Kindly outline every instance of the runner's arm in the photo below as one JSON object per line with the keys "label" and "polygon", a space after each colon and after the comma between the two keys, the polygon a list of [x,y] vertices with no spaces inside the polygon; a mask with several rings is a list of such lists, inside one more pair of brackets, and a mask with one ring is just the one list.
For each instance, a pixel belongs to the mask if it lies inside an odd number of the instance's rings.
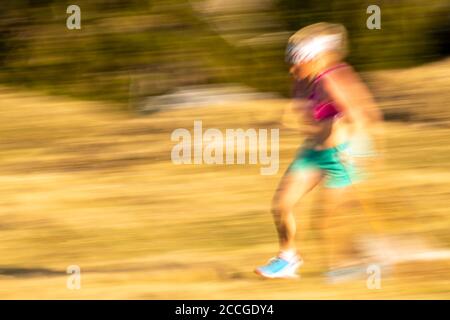
{"label": "runner's arm", "polygon": [[324,79],[325,90],[349,118],[353,128],[352,135],[352,140],[356,142],[354,146],[358,149],[356,153],[366,154],[375,152],[375,150],[369,150],[371,147],[376,150],[377,153],[383,152],[383,139],[377,139],[377,148],[373,145],[375,142],[373,138],[378,137],[383,132],[382,115],[373,98],[369,90],[360,78],[352,71],[345,70],[327,75]]}

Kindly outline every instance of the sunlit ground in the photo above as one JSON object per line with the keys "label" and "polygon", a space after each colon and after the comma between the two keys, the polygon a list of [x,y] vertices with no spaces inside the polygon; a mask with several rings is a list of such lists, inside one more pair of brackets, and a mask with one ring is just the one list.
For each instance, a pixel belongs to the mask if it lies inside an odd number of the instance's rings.
{"label": "sunlit ground", "polygon": [[[173,165],[169,158],[173,144],[169,136],[176,127],[192,130],[194,120],[202,120],[204,128],[276,128],[285,100],[263,101],[205,108],[168,111],[141,118],[107,113],[101,104],[52,97],[3,87],[0,91],[1,108],[0,227],[0,299],[78,299],[328,299],[332,298],[355,299],[450,299],[450,260],[412,261],[397,264],[390,275],[383,275],[380,290],[368,290],[365,279],[342,284],[327,284],[322,274],[322,249],[318,239],[308,230],[318,213],[318,192],[314,191],[297,209],[299,243],[305,262],[301,280],[262,280],[252,273],[254,267],[266,262],[276,251],[276,236],[269,210],[272,193],[302,138],[295,131],[281,130],[280,172],[272,177],[259,175],[260,166]],[[370,185],[372,218],[381,225],[385,234],[418,242],[429,250],[450,248],[450,201],[450,127],[441,124],[389,122],[386,126],[386,162],[378,168]],[[66,267],[77,264],[81,269],[81,290],[68,290]]]}

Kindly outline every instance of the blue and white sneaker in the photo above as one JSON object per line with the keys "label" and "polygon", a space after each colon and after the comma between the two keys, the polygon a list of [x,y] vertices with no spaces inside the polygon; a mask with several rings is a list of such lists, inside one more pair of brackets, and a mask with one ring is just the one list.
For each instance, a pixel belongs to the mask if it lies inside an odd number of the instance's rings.
{"label": "blue and white sneaker", "polygon": [[296,272],[299,267],[303,264],[303,260],[297,256],[296,256],[290,260],[287,260],[280,257],[276,257],[269,260],[269,263],[263,266],[256,268],[255,272],[263,277],[268,278],[297,278],[300,276]]}

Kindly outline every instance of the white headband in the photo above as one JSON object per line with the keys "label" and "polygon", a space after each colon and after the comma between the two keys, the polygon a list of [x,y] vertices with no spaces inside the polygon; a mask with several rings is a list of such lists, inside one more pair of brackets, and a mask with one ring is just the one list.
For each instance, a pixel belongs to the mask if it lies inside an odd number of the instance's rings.
{"label": "white headband", "polygon": [[287,49],[286,56],[287,54],[286,60],[292,64],[296,64],[300,62],[310,61],[320,53],[338,48],[341,43],[341,35],[337,34],[332,35],[328,35],[318,36],[308,40],[303,41],[296,45],[290,44]]}

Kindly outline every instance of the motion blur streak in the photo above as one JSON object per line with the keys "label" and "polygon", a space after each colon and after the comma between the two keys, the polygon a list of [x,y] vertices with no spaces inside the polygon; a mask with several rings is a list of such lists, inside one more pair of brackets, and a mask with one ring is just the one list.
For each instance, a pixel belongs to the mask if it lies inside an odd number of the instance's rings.
{"label": "motion blur streak", "polygon": [[[45,0],[39,1],[2,1],[0,5],[0,230],[0,299],[96,299],[113,298],[136,299],[356,299],[450,299],[450,213],[450,111],[448,40],[448,1],[377,1],[382,15],[381,30],[366,29],[366,2],[353,0],[264,1],[170,0],[76,0],[81,10],[81,30],[68,30],[66,24],[68,1]],[[251,271],[276,249],[276,236],[270,212],[270,201],[279,179],[296,152],[303,136],[280,125],[281,112],[289,102],[289,75],[284,60],[285,41],[297,28],[320,21],[345,23],[351,37],[349,59],[371,89],[384,115],[384,157],[373,169],[369,182],[358,192],[369,216],[395,266],[389,275],[383,273],[381,290],[368,290],[365,280],[337,285],[327,284],[322,277],[324,245],[316,233],[315,221],[322,213],[316,190],[297,208],[298,240],[305,262],[301,281],[260,281]],[[191,128],[195,120],[201,120],[205,128],[230,129],[280,129],[279,172],[275,175],[261,175],[257,165],[174,165],[171,160],[171,133],[178,128]],[[357,218],[363,213],[351,209],[343,214],[342,235],[367,226]],[[68,266],[79,266],[82,279],[78,290],[67,289]],[[382,250],[375,241],[363,240],[364,250]]]}

